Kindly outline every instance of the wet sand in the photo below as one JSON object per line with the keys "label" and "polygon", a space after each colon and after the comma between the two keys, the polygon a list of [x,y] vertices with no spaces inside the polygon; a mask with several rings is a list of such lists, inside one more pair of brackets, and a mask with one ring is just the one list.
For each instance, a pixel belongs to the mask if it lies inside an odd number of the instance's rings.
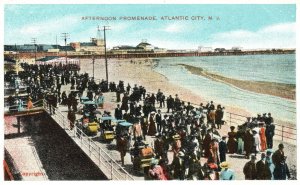
{"label": "wet sand", "polygon": [[196,67],[184,64],[178,64],[182,66],[183,66],[189,71],[193,74],[205,77],[215,81],[217,81],[231,85],[232,85],[239,88],[253,92],[281,97],[281,98],[285,98],[293,100],[295,100],[296,95],[295,91],[297,87],[293,84],[288,84],[271,82],[259,81],[250,81],[240,80],[223,76],[203,70],[201,67]]}

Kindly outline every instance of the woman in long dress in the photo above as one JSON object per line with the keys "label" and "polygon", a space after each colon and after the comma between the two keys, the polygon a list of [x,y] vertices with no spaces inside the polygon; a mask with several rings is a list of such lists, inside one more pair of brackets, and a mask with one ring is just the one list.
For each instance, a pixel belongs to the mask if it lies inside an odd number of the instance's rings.
{"label": "woman in long dress", "polygon": [[231,131],[232,132],[228,132],[228,143],[227,141],[228,153],[232,154],[235,153],[236,153],[237,148],[236,135],[237,133],[234,131],[235,127],[233,126],[230,127]]}
{"label": "woman in long dress", "polygon": [[243,154],[244,152],[244,136],[245,132],[244,128],[241,127],[243,126],[239,126],[238,129],[236,137],[237,139],[237,153],[239,154]]}
{"label": "woman in long dress", "polygon": [[156,132],[156,126],[154,120],[154,118],[155,112],[151,112],[150,116],[149,114],[149,120],[148,118],[149,123],[148,134],[150,136],[155,136]]}
{"label": "woman in long dress", "polygon": [[264,123],[260,123],[259,125],[260,127],[259,132],[260,140],[260,144],[261,152],[263,152],[267,149],[266,144],[266,139],[265,130]]}
{"label": "woman in long dress", "polygon": [[253,129],[252,131],[253,133],[253,137],[254,141],[253,146],[253,153],[255,153],[255,156],[260,150],[260,142],[261,144],[259,135],[256,130]]}

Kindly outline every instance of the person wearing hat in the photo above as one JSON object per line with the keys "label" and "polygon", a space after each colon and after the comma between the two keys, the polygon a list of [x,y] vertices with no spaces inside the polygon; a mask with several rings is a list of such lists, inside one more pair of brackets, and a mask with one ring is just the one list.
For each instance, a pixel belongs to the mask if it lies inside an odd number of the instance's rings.
{"label": "person wearing hat", "polygon": [[253,147],[254,140],[253,135],[251,132],[252,131],[248,128],[247,128],[245,133],[244,136],[244,149],[246,153],[245,157],[248,159],[249,159],[249,157],[252,151]]}
{"label": "person wearing hat", "polygon": [[172,163],[171,164],[171,168],[172,168],[174,172],[173,171],[173,176],[175,180],[184,180],[185,178],[185,173],[187,166],[187,161],[184,160],[185,156],[184,152],[180,151],[173,159]]}
{"label": "person wearing hat", "polygon": [[273,137],[275,134],[275,125],[273,123],[273,117],[271,121],[269,116],[266,122],[266,126],[265,133],[266,137],[267,147],[268,148],[272,149],[273,147]]}
{"label": "person wearing hat", "polygon": [[169,97],[167,99],[167,112],[168,114],[171,108],[172,112],[174,108],[174,99],[170,94]]}
{"label": "person wearing hat", "polygon": [[232,131],[228,132],[228,142],[227,140],[228,153],[232,154],[235,153],[236,153],[237,147],[236,134],[237,134],[235,130],[235,127],[233,126],[231,126],[230,129]]}
{"label": "person wearing hat", "polygon": [[70,129],[72,130],[74,127],[74,125],[76,118],[75,112],[70,109],[69,110],[67,116],[68,119],[70,124]]}
{"label": "person wearing hat", "polygon": [[267,148],[266,139],[265,130],[264,123],[262,122],[260,123],[259,124],[259,130],[260,142],[260,146],[261,152],[264,152]]}
{"label": "person wearing hat", "polygon": [[255,156],[260,150],[260,138],[258,132],[257,134],[257,130],[254,129],[252,130],[253,134],[253,141],[254,139],[253,146],[253,151],[251,152],[255,153]]}
{"label": "person wearing hat", "polygon": [[204,157],[208,158],[209,156],[209,148],[210,150],[209,146],[212,140],[211,131],[212,130],[208,130],[204,138],[203,142],[204,156]]}
{"label": "person wearing hat", "polygon": [[235,180],[235,175],[233,170],[229,169],[229,163],[225,161],[221,163],[220,166],[222,169],[221,173],[220,174],[220,180]]}
{"label": "person wearing hat", "polygon": [[137,140],[135,139],[143,136],[142,131],[142,127],[140,121],[141,120],[137,118],[133,124],[132,128],[134,139],[135,140]]}
{"label": "person wearing hat", "polygon": [[175,157],[176,156],[179,154],[181,147],[181,140],[180,140],[181,138],[179,134],[175,134],[177,135],[173,136],[174,142],[173,140],[172,146],[172,150],[174,154],[173,156]]}
{"label": "person wearing hat", "polygon": [[272,149],[267,149],[266,152],[266,163],[267,163],[271,173],[271,180],[274,180],[274,176],[273,174],[275,167],[274,163],[273,165],[272,157],[272,153],[273,153]]}
{"label": "person wearing hat", "polygon": [[148,119],[149,126],[148,128],[148,132],[147,132],[149,136],[155,136],[156,132],[157,134],[156,129],[155,116],[155,112],[153,111],[149,114]]}
{"label": "person wearing hat", "polygon": [[95,101],[97,105],[97,108],[98,106],[101,110],[102,109],[104,105],[104,97],[102,93],[103,92],[100,92],[98,98],[97,96],[97,100],[96,98]]}
{"label": "person wearing hat", "polygon": [[158,111],[156,115],[155,116],[155,120],[157,127],[157,132],[160,133],[161,133],[162,127],[162,118],[161,111],[159,108]]}
{"label": "person wearing hat", "polygon": [[159,160],[155,158],[152,158],[151,162],[150,163],[150,168],[148,173],[149,177],[153,180],[167,180],[167,177],[166,177],[162,168],[159,164],[158,165]]}
{"label": "person wearing hat", "polygon": [[27,108],[28,110],[33,108],[33,107],[32,99],[29,95],[27,103]]}
{"label": "person wearing hat", "polygon": [[257,173],[256,162],[255,164],[256,157],[255,155],[251,155],[251,160],[246,163],[243,169],[243,172],[245,176],[245,180],[253,180],[257,179]]}
{"label": "person wearing hat", "polygon": [[117,104],[117,108],[115,108],[115,110],[114,114],[115,118],[121,120],[122,118],[122,111],[120,107],[120,104]]}
{"label": "person wearing hat", "polygon": [[164,155],[164,142],[162,138],[162,135],[160,134],[159,133],[156,137],[155,141],[154,142],[154,150],[157,158],[158,157],[162,158],[164,157],[163,153]]}
{"label": "person wearing hat", "polygon": [[221,129],[223,117],[224,113],[222,107],[221,109],[221,105],[219,105],[218,104],[217,109],[215,112],[215,122],[217,126],[218,129]]}
{"label": "person wearing hat", "polygon": [[225,161],[226,161],[227,146],[226,141],[227,136],[223,136],[221,141],[219,143],[219,149],[220,161],[221,163]]}
{"label": "person wearing hat", "polygon": [[237,140],[237,154],[238,154],[242,155],[244,152],[244,140],[245,128],[242,128],[246,126],[242,125],[239,125],[238,128],[236,136]]}
{"label": "person wearing hat", "polygon": [[275,181],[276,180],[286,180],[286,177],[290,178],[290,175],[288,167],[286,163],[286,157],[283,150],[284,148],[284,146],[281,142],[278,147],[278,150],[274,152],[273,157],[272,155],[272,160],[275,166],[274,173],[273,173]]}
{"label": "person wearing hat", "polygon": [[261,153],[261,160],[260,160],[256,163],[257,171],[257,179],[260,180],[271,180],[272,175],[269,167],[267,163],[266,162],[266,155],[265,153]]}
{"label": "person wearing hat", "polygon": [[124,158],[126,154],[127,150],[128,138],[127,139],[126,135],[122,135],[118,137],[117,136],[117,141],[116,143],[118,152],[119,150],[122,165],[124,165]]}
{"label": "person wearing hat", "polygon": [[214,137],[209,145],[209,152],[208,161],[206,162],[210,163],[214,163],[218,165],[219,163],[219,149],[218,140],[215,138]]}

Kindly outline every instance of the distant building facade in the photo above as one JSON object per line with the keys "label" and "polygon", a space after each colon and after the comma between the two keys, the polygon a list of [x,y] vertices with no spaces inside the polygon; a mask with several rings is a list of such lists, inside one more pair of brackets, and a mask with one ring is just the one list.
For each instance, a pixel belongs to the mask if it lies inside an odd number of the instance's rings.
{"label": "distant building facade", "polygon": [[198,50],[199,53],[206,52],[213,52],[214,51],[212,47],[207,47],[200,46],[199,45]]}
{"label": "distant building facade", "polygon": [[99,39],[93,38],[92,37],[91,42],[74,42],[70,43],[70,45],[75,51],[75,52],[83,54],[100,54],[100,55],[104,54],[104,49],[105,51],[104,45],[104,41],[103,39]]}
{"label": "distant building facade", "polygon": [[139,53],[166,53],[167,51],[166,49],[162,48],[155,47],[147,42],[145,41],[140,42],[137,46],[133,46],[123,45],[112,47],[114,48],[109,51],[113,54],[122,54]]}

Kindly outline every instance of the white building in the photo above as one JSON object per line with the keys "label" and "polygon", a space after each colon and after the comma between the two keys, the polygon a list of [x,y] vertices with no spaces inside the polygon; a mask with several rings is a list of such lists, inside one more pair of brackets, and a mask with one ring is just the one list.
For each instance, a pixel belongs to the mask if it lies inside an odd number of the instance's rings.
{"label": "white building", "polygon": [[204,52],[213,52],[213,48],[211,47],[206,47],[200,46],[199,45],[198,50],[199,53]]}

